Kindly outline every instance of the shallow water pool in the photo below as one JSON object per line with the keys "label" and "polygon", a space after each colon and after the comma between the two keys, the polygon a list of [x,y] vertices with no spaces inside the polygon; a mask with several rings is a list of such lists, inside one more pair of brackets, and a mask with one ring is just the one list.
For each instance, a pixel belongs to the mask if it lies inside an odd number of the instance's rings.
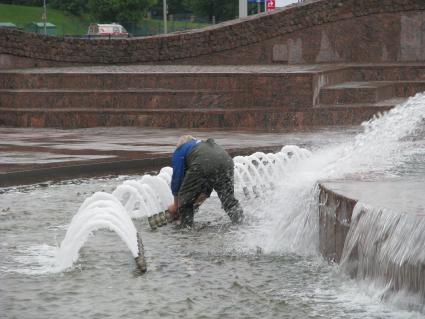
{"label": "shallow water pool", "polygon": [[[0,317],[9,318],[162,318],[421,318],[419,313],[401,310],[374,297],[375,291],[364,291],[361,285],[346,278],[338,272],[337,267],[329,264],[316,255],[299,255],[292,253],[263,254],[261,250],[245,246],[242,234],[250,231],[250,227],[254,227],[249,218],[245,225],[237,227],[230,224],[216,197],[210,198],[195,217],[196,227],[191,231],[180,231],[169,225],[152,232],[145,219],[133,221],[144,239],[148,269],[147,274],[141,275],[137,272],[134,260],[127,247],[114,232],[97,231],[81,249],[79,259],[72,269],[59,273],[49,273],[49,264],[52,252],[64,237],[68,224],[83,200],[93,192],[103,190],[110,192],[127,177],[66,182],[43,187],[26,187],[9,190],[1,195],[0,230],[1,243],[0,250]],[[249,217],[259,210],[268,208],[261,204],[243,203]]]}

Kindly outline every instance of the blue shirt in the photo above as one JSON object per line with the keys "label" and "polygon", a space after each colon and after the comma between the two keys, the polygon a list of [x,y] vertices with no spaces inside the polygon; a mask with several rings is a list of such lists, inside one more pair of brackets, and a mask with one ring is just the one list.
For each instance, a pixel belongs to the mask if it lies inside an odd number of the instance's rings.
{"label": "blue shirt", "polygon": [[196,145],[202,141],[199,140],[190,140],[177,148],[174,153],[172,159],[173,173],[171,183],[171,189],[174,196],[177,196],[178,193],[184,178],[185,172],[185,168],[186,158],[188,154],[193,148]]}

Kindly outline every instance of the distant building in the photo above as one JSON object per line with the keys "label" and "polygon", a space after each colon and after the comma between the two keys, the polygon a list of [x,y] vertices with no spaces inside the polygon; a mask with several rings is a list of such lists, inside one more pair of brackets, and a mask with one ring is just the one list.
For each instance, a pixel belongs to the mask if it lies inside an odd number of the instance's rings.
{"label": "distant building", "polygon": [[0,28],[15,29],[19,29],[16,25],[10,22],[0,22]]}
{"label": "distant building", "polygon": [[304,2],[301,0],[302,1],[298,0],[276,0],[276,7],[282,7],[286,6],[290,4],[298,3],[299,2]]}
{"label": "distant building", "polygon": [[46,34],[49,35],[55,35],[57,34],[57,30],[56,25],[46,22],[48,23],[44,24],[44,22],[33,22],[31,23],[26,25],[25,27],[25,31],[30,32],[32,32],[40,34],[45,34],[45,26],[46,24]]}

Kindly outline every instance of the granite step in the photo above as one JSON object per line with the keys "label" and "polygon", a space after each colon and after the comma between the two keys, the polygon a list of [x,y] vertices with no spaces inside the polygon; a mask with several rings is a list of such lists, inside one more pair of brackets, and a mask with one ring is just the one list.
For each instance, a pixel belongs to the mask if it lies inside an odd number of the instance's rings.
{"label": "granite step", "polygon": [[336,64],[332,65],[320,65],[218,66],[166,66],[156,65],[83,67],[12,70],[0,72],[0,125],[15,126],[54,127],[71,128],[101,126],[148,126],[155,127],[280,129],[329,125],[353,125],[369,119],[376,113],[385,111],[397,105],[403,98],[425,90],[425,65],[364,65]]}
{"label": "granite step", "polygon": [[413,96],[418,93],[425,92],[425,78],[424,80],[418,81],[406,81],[394,82],[395,90],[395,96],[398,97],[408,97]]}
{"label": "granite step", "polygon": [[384,112],[389,110],[400,104],[405,102],[409,99],[406,97],[394,97],[387,99],[383,100],[373,103],[353,103],[341,105],[342,104],[320,104],[313,108],[317,109],[328,110],[349,109],[376,110],[375,114]]}
{"label": "granite step", "polygon": [[425,81],[425,65],[412,63],[413,64],[374,64],[356,65],[351,68],[351,81],[416,81],[420,80]]}
{"label": "granite step", "polygon": [[236,106],[244,106],[248,107],[254,104],[252,95],[240,90],[192,90],[188,89],[182,90],[158,89],[137,89],[115,90],[68,90],[34,89],[4,90],[0,90],[0,107],[13,108],[19,109],[22,108],[43,109],[62,108],[72,108],[84,106],[87,109],[95,108],[100,110],[104,108],[131,109],[179,108],[230,108]]}
{"label": "granite step", "polygon": [[[304,67],[289,67],[285,68],[250,66],[224,66],[220,67],[196,66],[123,66],[66,68],[52,68],[6,71],[0,72],[0,89],[117,89],[140,88],[189,89],[254,89],[258,87],[266,88],[275,85],[283,85],[289,82],[299,83],[306,79],[310,81],[313,75],[321,72],[322,68]],[[333,70],[339,67],[328,67]]]}
{"label": "granite step", "polygon": [[337,105],[361,103],[373,103],[393,97],[395,94],[394,86],[392,82],[346,82],[338,84],[325,87],[320,90],[319,101],[320,104],[333,104]]}
{"label": "granite step", "polygon": [[287,105],[293,107],[302,107],[312,104],[313,97],[311,87],[313,74],[309,72],[284,74],[273,72],[250,72],[244,69],[238,73],[229,66],[227,73],[216,73],[200,68],[199,72],[185,74],[178,72],[181,68],[176,68],[176,73],[114,73],[48,73],[32,73],[18,72],[0,73],[0,106],[11,107],[60,107],[85,105],[89,108],[96,107],[132,107],[145,108],[168,107],[198,107],[202,108],[243,106],[264,105],[268,107],[276,107],[280,105]]}
{"label": "granite step", "polygon": [[408,97],[395,97],[393,98],[392,98],[380,101],[374,104],[373,106],[382,107],[380,106],[392,107],[405,103],[408,99]]}
{"label": "granite step", "polygon": [[62,109],[58,108],[41,110],[0,108],[0,126],[77,128],[107,126],[131,126],[177,128],[198,128],[261,129],[271,130],[334,125],[356,125],[371,118],[375,113],[387,111],[391,107],[383,106],[335,107],[330,106],[293,110],[283,110],[279,108],[254,108],[248,109],[244,108],[224,109],[220,108],[214,109],[154,109],[150,110],[120,109],[98,109],[72,108]]}
{"label": "granite step", "polygon": [[375,103],[395,97],[407,97],[415,95],[417,93],[425,91],[425,80],[420,81],[380,81],[358,82],[348,82],[327,86],[322,88],[319,95],[319,103],[328,105],[331,104],[339,105],[344,104],[369,103]]}
{"label": "granite step", "polygon": [[312,107],[312,101],[311,82],[307,82],[306,86],[292,87],[288,85],[274,90],[258,88],[253,90],[231,89],[165,89],[161,88],[145,89],[123,89],[117,90],[81,89],[0,89],[0,107],[17,108],[61,108],[85,106],[87,108],[106,108],[110,107],[143,109],[148,108],[214,108],[218,107],[227,108],[233,108],[238,107],[249,108],[261,105],[267,108],[273,107],[298,108]]}
{"label": "granite step", "polygon": [[262,83],[267,77],[272,83],[279,79],[292,80],[299,83],[301,78],[324,75],[329,78],[335,78],[325,82],[329,85],[347,81],[410,81],[425,80],[425,64],[421,63],[387,64],[342,64],[290,65],[236,65],[218,66],[196,65],[159,65],[89,66],[6,70],[0,70],[0,88],[7,89],[34,89],[38,88],[65,89],[113,89],[136,88],[154,88],[158,87],[167,88],[219,89],[232,88],[236,89],[250,85],[256,86],[268,83]]}
{"label": "granite step", "polygon": [[201,74],[187,74],[161,73],[157,74],[143,73],[65,73],[12,73],[0,73],[0,89],[72,89],[76,90],[81,89],[115,89],[115,90],[132,88],[135,89],[141,88],[188,89],[236,89],[250,85],[253,80],[248,74],[244,75]]}

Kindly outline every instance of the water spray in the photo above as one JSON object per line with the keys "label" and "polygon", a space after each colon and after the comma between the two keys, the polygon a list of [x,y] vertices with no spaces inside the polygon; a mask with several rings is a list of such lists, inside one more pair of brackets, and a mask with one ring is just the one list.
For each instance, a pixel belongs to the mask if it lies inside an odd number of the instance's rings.
{"label": "water spray", "polygon": [[[70,267],[78,258],[78,251],[93,231],[104,228],[114,231],[125,241],[135,259],[137,267],[144,273],[147,269],[144,253],[144,248],[141,236],[137,231],[131,219],[146,218],[152,230],[156,229],[172,222],[173,218],[167,209],[174,199],[170,187],[173,171],[171,167],[163,167],[157,175],[144,175],[140,180],[129,180],[120,185],[110,194],[102,192],[95,194],[91,197],[86,199],[73,219],[64,240],[61,245],[58,256],[62,269]],[[247,198],[264,196],[267,191],[274,189],[274,181],[285,175],[285,171],[291,168],[289,162],[310,156],[309,152],[294,146],[285,146],[278,154],[266,154],[258,152],[249,156],[238,156],[234,158],[235,168],[235,189],[241,193]],[[201,195],[195,206],[195,211],[207,197]]]}

